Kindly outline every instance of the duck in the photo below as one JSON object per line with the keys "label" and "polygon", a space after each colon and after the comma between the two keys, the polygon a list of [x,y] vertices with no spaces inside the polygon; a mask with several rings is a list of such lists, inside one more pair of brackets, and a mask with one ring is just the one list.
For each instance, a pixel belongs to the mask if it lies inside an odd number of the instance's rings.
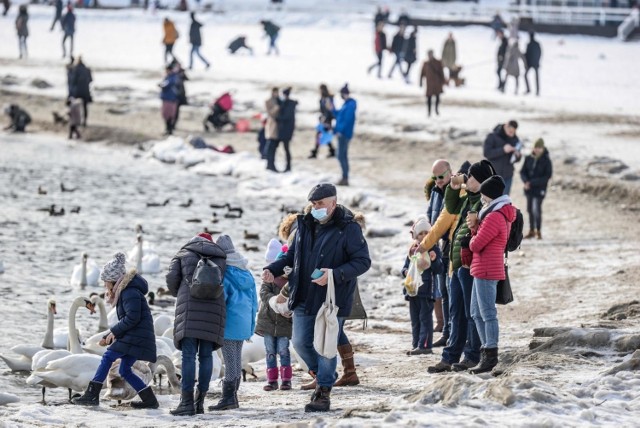
{"label": "duck", "polygon": [[259,240],[260,238],[258,233],[252,233],[248,232],[245,228],[244,233],[244,239],[249,240]]}
{"label": "duck", "polygon": [[244,250],[248,252],[256,252],[261,250],[256,246],[250,246],[245,243],[242,244]]}
{"label": "duck", "polygon": [[90,260],[87,252],[83,252],[81,256],[81,263],[75,266],[71,274],[70,283],[71,286],[79,286],[82,290],[87,286],[98,286],[99,284],[100,269],[94,260]]}
{"label": "duck", "polygon": [[65,187],[64,183],[62,181],[60,184],[60,188],[61,192],[67,192],[71,193],[76,191],[77,190],[77,186],[76,188],[69,188]]}
{"label": "duck", "polygon": [[[132,399],[137,395],[137,391],[130,385],[129,385],[119,373],[121,360],[117,360],[110,368],[106,381],[106,392],[104,397],[113,400],[117,400],[119,405],[123,401]],[[141,361],[136,361],[132,367],[132,371],[147,385],[153,380],[153,374],[149,366],[145,363]]]}
{"label": "duck", "polygon": [[170,291],[162,287],[158,287],[156,291],[157,295],[160,296],[172,296]]}
{"label": "duck", "polygon": [[47,195],[48,191],[41,186],[38,186],[38,195]]}
{"label": "duck", "polygon": [[72,213],[79,214],[81,210],[81,207],[80,206],[76,206],[71,208],[70,213]]}
{"label": "duck", "polygon": [[216,230],[212,230],[208,229],[206,226],[203,228],[203,232],[212,235],[212,236],[215,235],[222,233],[221,231]]}
{"label": "duck", "polygon": [[233,216],[234,214],[238,218],[242,217],[243,213],[243,209],[240,207],[234,207],[228,206],[227,213],[224,217],[231,218],[233,217],[228,217],[229,215]]}
{"label": "duck", "polygon": [[186,203],[179,204],[179,206],[183,208],[187,208],[191,206],[193,202],[193,199],[191,198],[189,198]]}
{"label": "duck", "polygon": [[143,274],[152,274],[159,273],[161,269],[160,266],[160,260],[158,255],[149,243],[144,241],[142,234],[138,233],[137,238],[137,243],[128,254],[128,262],[135,265],[138,273]]}
{"label": "duck", "polygon": [[162,299],[157,299],[156,297],[156,293],[152,291],[151,291],[147,293],[147,300],[148,304],[152,306],[156,306],[162,308],[169,307],[175,305],[175,299],[170,299],[166,298]]}
{"label": "duck", "polygon": [[5,362],[12,372],[23,371],[30,371],[34,355],[40,351],[54,348],[54,340],[53,336],[54,328],[54,317],[57,313],[55,300],[49,299],[47,302],[47,328],[43,339],[40,345],[27,345],[25,344],[17,345],[11,348],[12,352],[18,356],[14,357],[7,356],[0,354],[0,358]]}
{"label": "duck", "polygon": [[165,199],[165,201],[161,203],[153,202],[147,202],[146,205],[148,207],[160,207],[168,205],[170,201],[169,197],[168,199]]}
{"label": "duck", "polygon": [[226,204],[209,204],[210,208],[217,209],[222,209],[226,208],[227,210],[230,208],[230,204],[228,203],[224,203]]}
{"label": "duck", "polygon": [[190,218],[192,219],[187,219],[186,222],[191,223],[201,223],[202,221],[201,219],[197,218]]}
{"label": "duck", "polygon": [[65,215],[65,211],[64,207],[61,207],[59,211],[57,211],[54,209],[55,205],[52,205],[50,210],[49,213],[50,216],[63,216]]}
{"label": "duck", "polygon": [[215,223],[214,224],[219,222],[219,220],[216,212],[213,212],[212,214],[211,223]]}

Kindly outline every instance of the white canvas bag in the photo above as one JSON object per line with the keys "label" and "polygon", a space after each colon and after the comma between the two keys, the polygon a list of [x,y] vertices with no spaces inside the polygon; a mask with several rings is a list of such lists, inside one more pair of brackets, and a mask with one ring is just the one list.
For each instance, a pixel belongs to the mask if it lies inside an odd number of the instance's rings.
{"label": "white canvas bag", "polygon": [[314,340],[313,344],[316,351],[325,358],[334,358],[337,354],[337,346],[339,331],[339,324],[337,315],[339,309],[335,303],[335,288],[332,269],[327,271],[328,277],[326,299],[318,311],[315,322],[314,333]]}

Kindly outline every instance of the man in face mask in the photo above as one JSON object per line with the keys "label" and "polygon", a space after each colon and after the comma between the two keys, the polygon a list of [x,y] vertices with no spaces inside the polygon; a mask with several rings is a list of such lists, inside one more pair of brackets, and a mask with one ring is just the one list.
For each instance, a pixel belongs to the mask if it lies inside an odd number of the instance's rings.
{"label": "man in face mask", "polygon": [[289,275],[289,307],[293,312],[293,334],[292,341],[294,348],[307,365],[312,376],[316,378],[317,386],[305,411],[313,412],[330,410],[330,392],[336,380],[336,368],[337,358],[326,358],[316,352],[313,346],[314,336],[315,318],[326,297],[329,270],[332,270],[338,313],[338,319],[341,325],[351,312],[358,277],[367,271],[371,264],[367,243],[363,235],[361,227],[355,222],[353,213],[342,205],[337,204],[337,188],[331,183],[320,183],[313,188],[307,197],[313,207],[308,214],[299,215],[297,219],[297,231],[294,239],[284,258],[277,260],[264,268],[261,280],[272,283],[274,278],[283,274],[286,265],[294,268]]}

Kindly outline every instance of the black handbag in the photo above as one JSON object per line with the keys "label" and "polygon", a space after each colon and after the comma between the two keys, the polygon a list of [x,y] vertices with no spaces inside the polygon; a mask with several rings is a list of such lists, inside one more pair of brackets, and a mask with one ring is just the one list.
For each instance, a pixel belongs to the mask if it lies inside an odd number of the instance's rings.
{"label": "black handbag", "polygon": [[499,280],[497,284],[496,295],[496,304],[506,305],[507,304],[513,302],[514,299],[513,296],[508,273],[508,258],[505,252],[505,279]]}

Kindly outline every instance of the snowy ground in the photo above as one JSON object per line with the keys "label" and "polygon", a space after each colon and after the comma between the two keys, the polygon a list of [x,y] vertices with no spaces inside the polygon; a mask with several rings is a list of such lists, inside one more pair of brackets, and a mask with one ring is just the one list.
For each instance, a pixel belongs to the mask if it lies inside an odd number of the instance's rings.
{"label": "snowy ground", "polygon": [[[342,203],[365,212],[371,230],[395,229],[395,237],[369,239],[374,265],[361,281],[363,298],[371,319],[367,331],[356,321],[349,326],[362,386],[333,390],[333,410],[323,420],[343,426],[397,425],[502,424],[525,426],[634,425],[640,412],[636,391],[640,378],[635,372],[605,373],[636,350],[638,322],[631,306],[624,321],[600,317],[612,304],[627,304],[637,297],[638,254],[637,227],[637,183],[622,178],[640,171],[640,119],[637,114],[636,46],[598,38],[538,36],[543,45],[542,98],[496,94],[493,59],[496,47],[487,28],[455,29],[467,87],[447,90],[443,98],[442,116],[426,122],[421,89],[393,80],[379,80],[363,72],[372,60],[370,6],[361,2],[344,14],[336,14],[333,2],[327,11],[290,10],[286,15],[261,10],[254,1],[250,10],[227,3],[227,15],[203,15],[205,44],[202,53],[214,62],[212,71],[194,70],[187,91],[194,106],[186,108],[178,137],[198,133],[204,105],[220,92],[234,88],[239,107],[234,117],[248,117],[258,112],[272,85],[292,84],[300,105],[299,128],[294,145],[294,173],[283,175],[266,174],[255,154],[254,134],[216,134],[209,142],[232,145],[242,152],[233,156],[218,156],[183,150],[180,160],[207,160],[192,168],[162,164],[150,156],[152,142],[141,145],[144,149],[68,142],[48,122],[66,90],[58,33],[47,33],[51,9],[31,6],[30,60],[18,62],[12,42],[0,45],[2,103],[16,98],[34,114],[34,133],[24,136],[1,134],[0,175],[0,258],[7,272],[0,277],[0,292],[5,302],[2,354],[17,343],[39,343],[44,332],[46,298],[55,296],[60,307],[56,323],[65,327],[65,309],[80,291],[67,285],[71,271],[85,250],[102,265],[113,251],[132,248],[135,241],[134,224],[142,223],[164,266],[187,238],[205,227],[230,233],[239,245],[259,246],[261,252],[246,252],[256,275],[261,271],[263,250],[279,222],[281,205],[301,206],[309,188],[319,180],[335,180],[339,173],[335,160],[306,161],[317,102],[316,87],[323,80],[336,89],[347,80],[359,102],[358,136],[352,145],[353,187],[339,190]],[[556,167],[554,183],[545,206],[545,240],[526,244],[511,264],[517,302],[500,309],[503,376],[426,375],[426,367],[438,361],[439,354],[423,358],[403,356],[409,342],[408,308],[402,299],[398,276],[407,243],[406,222],[423,210],[422,185],[435,158],[450,157],[454,164],[481,158],[479,143],[492,125],[513,117],[522,123],[519,133],[527,142],[544,135]],[[94,103],[86,135],[112,142],[157,140],[161,131],[156,85],[161,76],[160,14],[153,16],[137,11],[79,11],[77,49],[94,71]],[[167,411],[178,403],[177,394],[161,393],[161,410],[142,412],[111,409],[106,401],[99,411],[38,404],[40,389],[25,386],[25,377],[5,371],[0,376],[0,391],[18,395],[22,401],[0,408],[0,422],[9,426],[114,425],[186,426],[210,421],[225,425],[255,426],[314,421],[301,411],[309,395],[300,391],[263,393],[261,381],[244,383],[240,391],[241,409],[220,415],[210,414],[187,420],[172,418]],[[256,22],[264,15],[283,24],[280,57],[266,57]],[[229,202],[245,208],[244,218],[211,224],[209,203]],[[248,35],[257,55],[230,57],[224,51],[225,44],[240,32]],[[555,326],[575,328],[529,352],[534,328]],[[449,28],[420,29],[419,51],[440,47]],[[64,207],[83,206],[80,214],[54,218],[36,210],[54,203]],[[187,14],[170,13],[183,35],[175,48],[186,59]],[[95,333],[98,319],[80,311],[78,322],[85,336]],[[180,139],[155,145],[154,151],[163,156],[177,156],[168,146],[181,144]],[[15,40],[11,24],[0,27],[1,40]],[[49,89],[36,89],[29,84],[36,77],[54,85]],[[152,290],[164,284],[162,273],[148,276]],[[66,391],[50,390],[52,403],[63,403]],[[242,241],[244,230],[260,233],[260,241]],[[147,208],[145,203],[161,201],[172,198],[165,208]],[[517,203],[524,206],[519,182],[512,191]],[[79,189],[73,193],[59,193],[59,182]],[[188,209],[178,207],[190,197],[196,202]],[[618,172],[608,171],[622,162],[629,167]],[[304,380],[302,372],[295,373],[294,387]],[[154,308],[154,314],[171,313],[171,308]],[[109,114],[108,109],[127,110],[125,115]],[[48,189],[48,195],[37,195],[38,185]],[[594,163],[598,156],[609,156],[609,162]],[[186,219],[201,218],[201,224],[187,223]]]}

